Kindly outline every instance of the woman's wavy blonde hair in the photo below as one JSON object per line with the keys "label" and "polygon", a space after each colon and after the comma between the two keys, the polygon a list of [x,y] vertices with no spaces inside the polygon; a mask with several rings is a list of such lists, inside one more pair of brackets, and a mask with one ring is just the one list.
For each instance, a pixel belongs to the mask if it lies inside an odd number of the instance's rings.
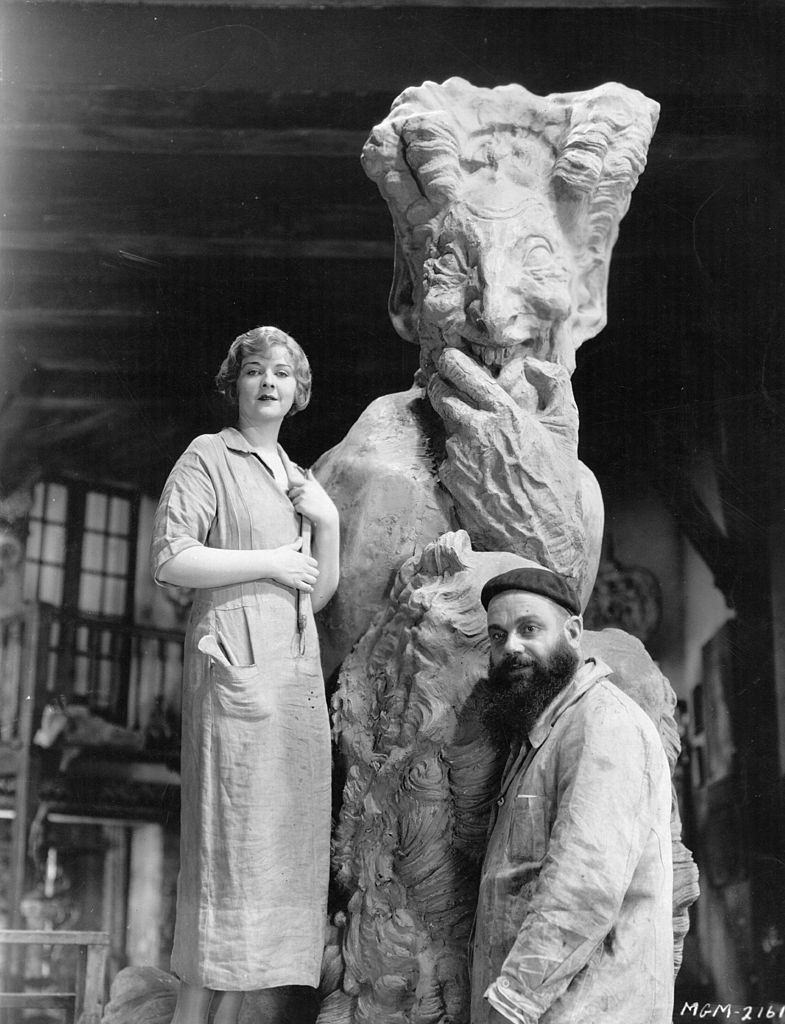
{"label": "woman's wavy blonde hair", "polygon": [[283,331],[273,326],[260,326],[238,336],[232,343],[215,379],[216,389],[233,408],[238,405],[237,382],[243,361],[251,355],[268,356],[272,348],[278,346],[285,348],[291,358],[296,384],[294,402],[286,416],[291,416],[307,407],[311,396],[312,374],[308,359],[299,344],[290,336]]}

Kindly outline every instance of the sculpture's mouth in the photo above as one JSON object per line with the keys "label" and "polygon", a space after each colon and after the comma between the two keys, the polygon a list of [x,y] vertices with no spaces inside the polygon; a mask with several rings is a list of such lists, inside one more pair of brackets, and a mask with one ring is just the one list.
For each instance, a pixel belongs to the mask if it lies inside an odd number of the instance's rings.
{"label": "sculpture's mouth", "polygon": [[478,337],[478,333],[469,324],[461,326],[455,333],[459,340],[459,346],[477,362],[495,377],[502,369],[513,361],[528,355],[540,357],[549,351],[552,334],[551,325],[543,325],[539,328],[532,326],[529,331],[519,331],[517,337],[501,337],[495,343]]}
{"label": "sculpture's mouth", "polygon": [[492,371],[499,371],[516,356],[531,350],[533,343],[528,341],[505,347],[492,346],[470,343],[469,348],[471,353],[477,361]]}
{"label": "sculpture's mouth", "polygon": [[540,338],[529,338],[511,345],[505,346],[481,344],[462,337],[460,347],[478,363],[490,376],[497,378],[504,368],[528,356],[539,356],[542,351],[547,349]]}

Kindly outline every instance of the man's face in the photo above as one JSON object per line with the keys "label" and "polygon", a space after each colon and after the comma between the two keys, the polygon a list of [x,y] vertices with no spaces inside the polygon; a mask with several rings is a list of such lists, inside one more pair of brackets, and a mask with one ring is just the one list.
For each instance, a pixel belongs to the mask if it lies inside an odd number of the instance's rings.
{"label": "man's face", "polygon": [[490,643],[490,668],[487,687],[493,716],[510,724],[519,723],[527,732],[548,704],[571,680],[580,661],[580,640],[582,629],[580,620],[546,597],[512,589],[493,597],[488,609],[488,632]]}

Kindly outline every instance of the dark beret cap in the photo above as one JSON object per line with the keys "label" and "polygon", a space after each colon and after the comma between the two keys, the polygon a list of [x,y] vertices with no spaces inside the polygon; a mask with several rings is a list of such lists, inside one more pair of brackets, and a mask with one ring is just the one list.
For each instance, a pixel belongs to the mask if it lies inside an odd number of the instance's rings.
{"label": "dark beret cap", "polygon": [[486,611],[492,598],[506,591],[518,590],[547,597],[573,614],[578,615],[582,612],[578,595],[565,578],[545,569],[526,567],[511,570],[491,578],[483,587],[481,593],[481,602]]}

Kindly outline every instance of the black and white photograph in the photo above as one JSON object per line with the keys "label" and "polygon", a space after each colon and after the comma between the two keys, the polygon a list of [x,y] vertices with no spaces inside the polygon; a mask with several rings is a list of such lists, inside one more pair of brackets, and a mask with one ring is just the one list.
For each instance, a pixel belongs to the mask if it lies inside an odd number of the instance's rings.
{"label": "black and white photograph", "polygon": [[770,0],[4,0],[0,17],[0,1018],[6,1024],[683,1024],[692,1020],[785,1021],[785,5]]}

